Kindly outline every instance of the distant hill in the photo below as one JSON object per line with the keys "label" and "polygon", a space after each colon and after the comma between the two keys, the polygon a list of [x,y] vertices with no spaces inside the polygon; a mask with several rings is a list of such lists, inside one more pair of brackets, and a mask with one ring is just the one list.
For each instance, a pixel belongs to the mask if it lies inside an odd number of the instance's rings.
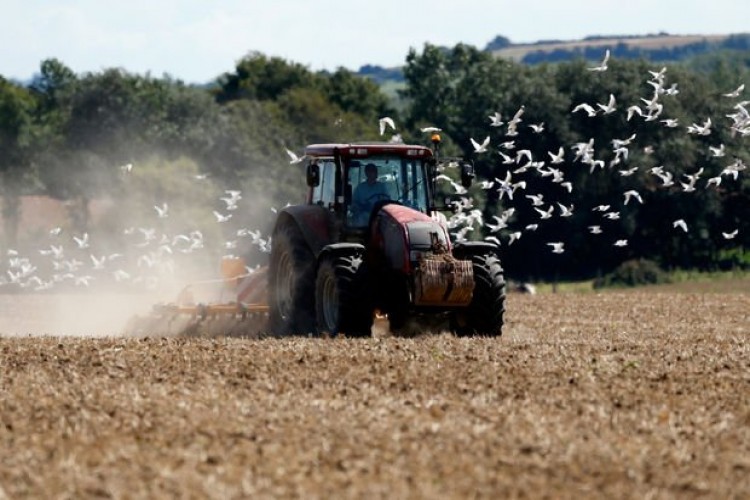
{"label": "distant hill", "polygon": [[[567,41],[561,40],[545,40],[532,43],[515,44],[505,37],[499,35],[483,49],[497,56],[526,64],[554,63],[578,59],[597,60],[601,58],[604,50],[609,49],[613,57],[623,59],[644,59],[657,62],[679,62],[695,57],[725,50],[750,51],[750,33],[718,35],[673,35],[666,33],[640,36],[623,35],[619,36],[590,36],[580,40]],[[367,65],[361,67],[357,74],[371,78],[380,84],[390,81],[403,82],[403,76],[400,68],[384,68],[379,66]]]}

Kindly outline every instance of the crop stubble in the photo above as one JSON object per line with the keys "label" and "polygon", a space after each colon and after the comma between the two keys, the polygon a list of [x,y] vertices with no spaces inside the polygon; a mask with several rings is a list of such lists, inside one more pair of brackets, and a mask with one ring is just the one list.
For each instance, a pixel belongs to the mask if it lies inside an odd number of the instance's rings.
{"label": "crop stubble", "polygon": [[0,497],[96,497],[190,496],[215,498],[288,496],[489,497],[750,497],[750,360],[747,343],[750,321],[750,297],[746,294],[609,293],[529,296],[509,295],[503,339],[455,338],[447,334],[359,340],[316,339],[0,337]]}

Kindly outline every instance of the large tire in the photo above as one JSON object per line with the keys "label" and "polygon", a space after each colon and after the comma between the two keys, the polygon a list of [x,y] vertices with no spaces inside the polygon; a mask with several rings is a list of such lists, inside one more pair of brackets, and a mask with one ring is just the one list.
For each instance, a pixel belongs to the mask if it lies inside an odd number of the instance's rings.
{"label": "large tire", "polygon": [[292,224],[286,224],[274,232],[269,271],[269,322],[272,333],[278,335],[307,334],[316,332],[315,311],[315,257],[297,227]]}
{"label": "large tire", "polygon": [[454,313],[451,321],[453,329],[457,335],[462,336],[479,335],[497,337],[502,336],[502,331],[506,292],[503,271],[498,256],[491,254],[470,255],[472,261],[475,286],[472,300],[467,308]]}
{"label": "large tire", "polygon": [[318,330],[319,334],[337,335],[342,334],[354,337],[370,336],[373,323],[373,308],[366,280],[366,273],[361,256],[346,255],[326,257],[319,263],[316,284],[316,313]]}

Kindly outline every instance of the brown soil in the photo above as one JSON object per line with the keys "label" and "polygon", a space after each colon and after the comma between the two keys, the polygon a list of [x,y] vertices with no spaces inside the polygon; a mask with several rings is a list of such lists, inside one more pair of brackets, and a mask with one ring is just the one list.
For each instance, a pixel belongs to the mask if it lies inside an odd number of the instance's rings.
{"label": "brown soil", "polygon": [[[255,340],[232,338],[0,337],[0,498],[175,497],[226,498],[300,497],[533,498],[750,498],[750,294],[630,293],[509,296],[505,335],[501,339],[455,338],[446,334],[412,338]],[[41,314],[16,309],[14,314]]]}

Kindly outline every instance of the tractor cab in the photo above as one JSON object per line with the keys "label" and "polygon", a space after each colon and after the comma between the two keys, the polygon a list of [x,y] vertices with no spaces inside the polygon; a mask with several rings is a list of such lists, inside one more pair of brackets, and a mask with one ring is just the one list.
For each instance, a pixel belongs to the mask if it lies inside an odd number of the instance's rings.
{"label": "tractor cab", "polygon": [[312,145],[306,149],[307,165],[308,203],[316,204],[336,213],[345,230],[356,232],[366,230],[374,209],[390,202],[406,206],[426,214],[433,208],[432,177],[435,162],[432,151],[428,147],[385,143],[363,143],[358,144]]}

